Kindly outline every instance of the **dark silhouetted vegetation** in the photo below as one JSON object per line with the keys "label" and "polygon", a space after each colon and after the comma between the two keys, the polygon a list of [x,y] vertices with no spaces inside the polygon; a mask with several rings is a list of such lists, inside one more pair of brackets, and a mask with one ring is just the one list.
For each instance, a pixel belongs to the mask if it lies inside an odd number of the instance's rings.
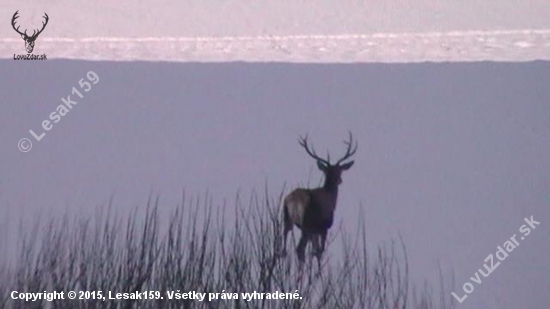
{"label": "dark silhouetted vegetation", "polygon": [[[371,252],[367,248],[367,237],[364,225],[360,223],[354,233],[336,227],[331,233],[328,246],[329,255],[325,257],[320,268],[309,253],[305,263],[301,268],[291,244],[295,246],[295,240],[290,242],[287,257],[280,256],[283,230],[280,205],[282,194],[271,198],[267,192],[253,195],[245,201],[238,197],[232,202],[214,206],[210,198],[187,199],[167,216],[161,214],[158,200],[151,199],[146,208],[127,215],[115,214],[113,205],[93,216],[66,216],[41,224],[22,236],[15,260],[0,267],[0,308],[316,308],[351,308],[404,309],[453,308],[450,298],[439,296],[436,300],[429,288],[415,289],[409,281],[409,269],[405,247],[402,241],[379,246]],[[107,292],[159,291],[164,300],[69,300],[25,302],[11,300],[10,291],[29,292],[58,291],[100,291],[108,298]],[[203,293],[238,293],[240,299],[203,301],[191,300],[169,300],[165,291],[195,292]],[[242,299],[241,294],[255,292],[262,293],[283,292],[300,294],[301,299],[270,300],[260,299],[249,301]]]}

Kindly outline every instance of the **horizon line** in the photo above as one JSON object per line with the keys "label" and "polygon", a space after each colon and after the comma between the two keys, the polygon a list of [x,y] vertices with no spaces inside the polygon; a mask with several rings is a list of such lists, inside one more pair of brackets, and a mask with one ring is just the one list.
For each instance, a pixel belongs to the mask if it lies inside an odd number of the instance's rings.
{"label": "horizon line", "polygon": [[[475,35],[495,35],[499,36],[506,35],[534,34],[543,35],[550,34],[550,29],[516,29],[512,30],[467,30],[416,32],[379,32],[367,34],[350,33],[346,34],[330,34],[326,35],[318,34],[278,35],[238,36],[198,36],[194,37],[186,36],[176,37],[172,36],[150,37],[119,37],[99,36],[79,38],[63,37],[49,37],[41,38],[40,41],[47,42],[149,42],[194,42],[245,41],[275,41],[298,40],[338,40],[361,39],[393,38],[408,37],[463,37]],[[8,43],[15,42],[20,42],[21,38],[13,38],[0,38],[0,42],[4,42]]]}

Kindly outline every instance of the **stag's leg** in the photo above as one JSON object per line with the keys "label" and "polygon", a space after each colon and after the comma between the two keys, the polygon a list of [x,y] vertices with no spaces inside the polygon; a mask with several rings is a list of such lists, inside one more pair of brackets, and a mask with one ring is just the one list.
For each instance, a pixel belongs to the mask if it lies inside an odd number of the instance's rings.
{"label": "stag's leg", "polygon": [[284,215],[284,236],[282,252],[282,256],[286,256],[287,253],[286,248],[287,239],[288,233],[292,231],[293,227],[293,223],[288,213],[288,211],[286,205],[285,205],[283,213]]}
{"label": "stag's leg", "polygon": [[305,251],[307,244],[310,239],[310,233],[304,230],[302,230],[302,234],[300,240],[296,249],[297,255],[300,262],[303,263],[305,260]]}
{"label": "stag's leg", "polygon": [[318,264],[319,270],[321,269],[321,260],[323,252],[322,244],[320,244],[320,235],[317,235],[317,234],[313,236],[312,237],[313,253],[317,260]]}
{"label": "stag's leg", "polygon": [[321,239],[321,243],[320,248],[321,246],[321,252],[324,252],[326,247],[326,241],[328,230],[323,231],[320,235]]}
{"label": "stag's leg", "polygon": [[322,249],[320,245],[320,240],[319,235],[315,234],[317,235],[312,235],[311,239],[313,248],[313,253],[315,257],[319,258],[322,253]]}

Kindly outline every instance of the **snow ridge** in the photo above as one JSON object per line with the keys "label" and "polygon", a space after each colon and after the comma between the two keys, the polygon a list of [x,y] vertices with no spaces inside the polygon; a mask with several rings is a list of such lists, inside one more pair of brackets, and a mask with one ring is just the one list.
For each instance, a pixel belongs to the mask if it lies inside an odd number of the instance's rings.
{"label": "snow ridge", "polygon": [[[467,61],[517,61],[550,60],[550,29],[522,29],[518,30],[468,31],[409,33],[340,34],[328,35],[298,35],[198,37],[88,37],[82,38],[50,37],[38,38],[35,53],[48,55],[48,59],[70,59],[128,61],[142,60],[151,61],[174,61],[181,62],[196,61],[217,62],[236,61],[259,62],[273,61],[282,62],[399,62],[450,61],[454,62]],[[22,39],[15,37],[0,38],[0,58],[13,58],[14,54],[24,54]]]}

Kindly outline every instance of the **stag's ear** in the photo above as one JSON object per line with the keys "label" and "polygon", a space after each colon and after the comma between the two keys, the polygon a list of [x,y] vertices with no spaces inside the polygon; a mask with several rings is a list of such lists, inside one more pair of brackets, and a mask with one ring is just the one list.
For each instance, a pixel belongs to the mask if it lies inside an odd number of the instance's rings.
{"label": "stag's ear", "polygon": [[340,166],[341,170],[347,170],[353,166],[354,162],[355,161],[351,161],[351,162],[344,164]]}
{"label": "stag's ear", "polygon": [[320,170],[324,172],[325,172],[327,167],[323,162],[319,161],[317,161],[317,165]]}

